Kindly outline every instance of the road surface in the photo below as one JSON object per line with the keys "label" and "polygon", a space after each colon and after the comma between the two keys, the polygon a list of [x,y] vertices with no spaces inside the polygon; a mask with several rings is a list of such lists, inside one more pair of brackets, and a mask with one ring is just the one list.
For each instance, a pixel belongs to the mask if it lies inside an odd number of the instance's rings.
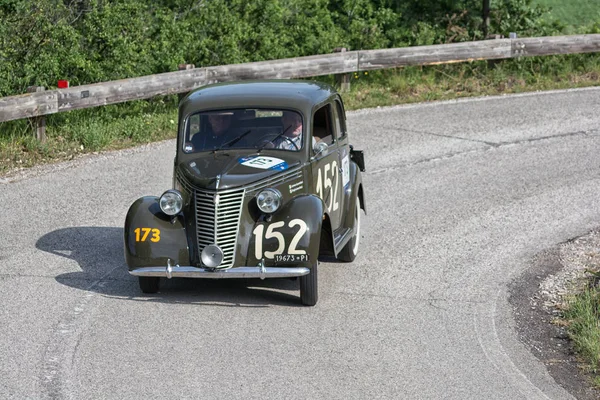
{"label": "road surface", "polygon": [[299,307],[297,280],[235,281],[172,280],[162,286],[160,295],[143,296],[124,264],[122,239],[124,218],[129,205],[141,195],[158,195],[171,186],[174,140],[136,149],[99,155],[64,164],[38,168],[16,180],[3,179],[0,192],[0,398],[115,399],[188,398],[221,399],[563,399],[571,397],[518,340],[508,298],[508,285],[526,270],[533,255],[600,225],[600,89],[586,89],[380,108],[349,113],[348,120],[352,143],[365,150],[368,172],[364,175],[368,213],[363,219],[360,254],[353,264],[321,263],[319,304],[314,308]]}

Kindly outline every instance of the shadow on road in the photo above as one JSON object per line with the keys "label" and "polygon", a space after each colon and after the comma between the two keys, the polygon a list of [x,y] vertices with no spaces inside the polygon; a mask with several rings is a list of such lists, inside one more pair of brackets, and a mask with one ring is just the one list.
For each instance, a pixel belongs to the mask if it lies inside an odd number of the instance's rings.
{"label": "shadow on road", "polygon": [[123,229],[112,227],[74,227],[56,230],[42,236],[35,244],[38,249],[76,261],[81,266],[81,271],[65,273],[55,277],[56,281],[64,285],[87,291],[92,291],[108,296],[125,300],[229,306],[247,306],[251,307],[275,305],[300,306],[298,281],[287,279],[269,279],[262,281],[258,279],[230,279],[216,280],[194,279],[161,279],[161,292],[153,295],[145,295],[140,290],[136,278],[129,275],[124,259],[123,240]]}

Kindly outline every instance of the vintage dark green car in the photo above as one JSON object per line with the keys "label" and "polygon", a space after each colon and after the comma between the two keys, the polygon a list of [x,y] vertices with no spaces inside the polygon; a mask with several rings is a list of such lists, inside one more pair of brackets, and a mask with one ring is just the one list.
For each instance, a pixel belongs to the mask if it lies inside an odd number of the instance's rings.
{"label": "vintage dark green car", "polygon": [[350,147],[343,102],[331,86],[313,82],[285,81],[252,81],[211,85],[192,92],[180,102],[177,147],[174,165],[173,188],[160,195],[143,197],[134,202],[127,214],[124,231],[125,255],[130,274],[138,276],[141,289],[145,294],[159,291],[159,278],[280,278],[299,277],[301,303],[314,306],[318,300],[317,271],[319,257],[328,256],[347,262],[354,261],[358,251],[360,234],[360,209],[366,210],[361,173],[364,169],[363,153]]}

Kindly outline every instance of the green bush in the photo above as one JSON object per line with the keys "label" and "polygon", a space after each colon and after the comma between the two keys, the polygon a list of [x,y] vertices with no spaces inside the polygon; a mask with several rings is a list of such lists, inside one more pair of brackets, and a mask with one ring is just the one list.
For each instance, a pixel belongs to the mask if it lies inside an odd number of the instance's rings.
{"label": "green bush", "polygon": [[[209,66],[330,53],[336,47],[346,47],[352,50],[398,47],[478,40],[483,38],[481,0],[155,0],[151,2],[139,0],[0,0],[0,97],[24,93],[28,86],[39,85],[54,88],[58,79],[68,79],[73,86],[173,71],[182,63]],[[509,60],[491,65],[484,62],[423,68],[417,67],[355,75],[355,107],[419,100],[429,100],[473,93],[497,93],[520,90],[521,85],[532,83],[537,88],[552,87],[552,81],[569,83],[569,74],[597,74],[600,62],[596,55],[575,55],[567,57],[550,57]],[[0,171],[7,165],[24,165],[42,158],[59,159],[75,152],[114,148],[172,137],[175,133],[176,99],[173,95],[162,98],[55,114],[47,117],[48,144],[40,144],[31,138],[32,128],[27,120],[0,123]],[[564,31],[564,25],[552,19],[545,9],[527,0],[495,0],[492,4],[489,33],[507,34],[516,31],[521,37],[558,34]],[[599,33],[599,21],[579,29],[578,33]],[[325,80],[333,81],[332,77],[320,77]]]}
{"label": "green bush", "polygon": [[[58,79],[67,79],[75,85],[174,71],[179,63],[191,63],[200,66],[217,65],[328,53],[336,47],[344,46],[354,50],[465,41],[482,38],[481,0],[185,0],[159,0],[151,2],[134,0],[0,0],[0,96],[23,93],[30,84],[53,87]],[[562,28],[560,24],[546,22],[546,10],[532,4],[532,0],[498,0],[493,3],[490,32],[506,34],[513,31],[522,36],[558,33]]]}

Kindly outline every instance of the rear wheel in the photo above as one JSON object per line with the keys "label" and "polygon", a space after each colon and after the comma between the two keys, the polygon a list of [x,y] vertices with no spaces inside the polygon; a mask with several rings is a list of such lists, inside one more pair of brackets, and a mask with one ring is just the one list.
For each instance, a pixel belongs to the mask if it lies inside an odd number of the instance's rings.
{"label": "rear wheel", "polygon": [[355,203],[354,217],[353,230],[354,232],[352,237],[344,247],[338,254],[338,259],[342,261],[348,262],[352,262],[356,257],[358,253],[360,238],[360,201],[357,195]]}
{"label": "rear wheel", "polygon": [[317,304],[318,298],[317,271],[318,262],[316,262],[311,269],[309,274],[300,277],[300,296],[302,304],[308,306],[313,306]]}
{"label": "rear wheel", "polygon": [[149,294],[153,294],[158,292],[159,290],[159,284],[160,278],[158,277],[138,277],[139,279],[139,285],[143,293]]}

